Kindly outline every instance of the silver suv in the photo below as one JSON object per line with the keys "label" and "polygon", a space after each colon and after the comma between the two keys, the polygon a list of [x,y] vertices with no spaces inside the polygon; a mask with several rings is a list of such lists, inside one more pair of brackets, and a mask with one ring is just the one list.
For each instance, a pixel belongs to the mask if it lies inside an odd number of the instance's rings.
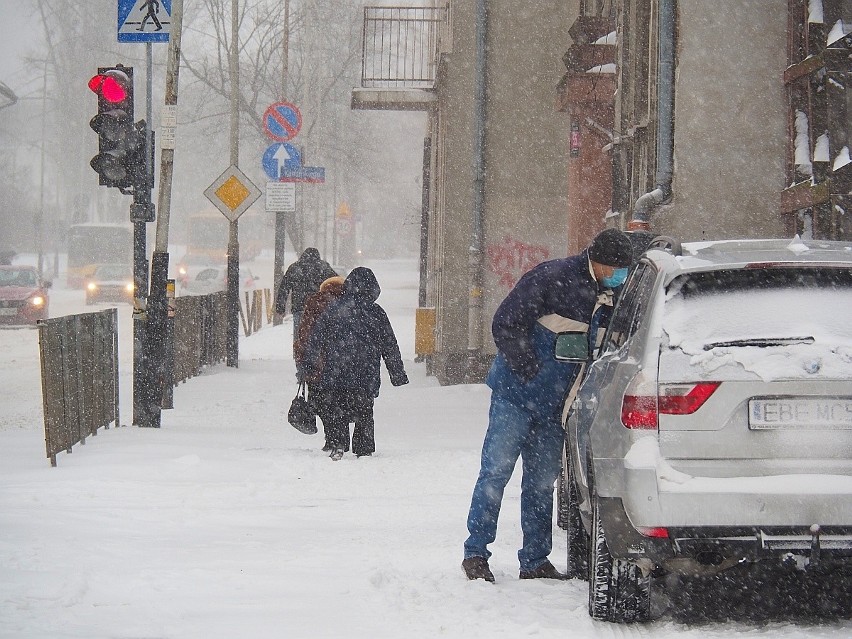
{"label": "silver suv", "polygon": [[562,524],[568,530],[569,574],[589,580],[589,613],[597,619],[626,623],[649,618],[653,574],[707,575],[758,560],[809,571],[818,566],[828,577],[852,563],[852,244],[795,240],[739,240],[653,247],[644,253],[625,284],[597,358],[593,361],[568,413]]}

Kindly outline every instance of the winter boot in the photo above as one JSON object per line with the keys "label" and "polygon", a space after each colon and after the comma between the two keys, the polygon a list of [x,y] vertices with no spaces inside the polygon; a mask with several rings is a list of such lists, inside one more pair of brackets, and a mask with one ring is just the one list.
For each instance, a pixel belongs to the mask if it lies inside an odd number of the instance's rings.
{"label": "winter boot", "polygon": [[519,579],[545,579],[566,580],[568,577],[564,574],[559,572],[549,561],[545,560],[545,562],[533,570],[527,571],[520,571],[519,575]]}
{"label": "winter boot", "polygon": [[466,576],[470,580],[483,579],[492,583],[496,580],[489,567],[487,559],[475,556],[464,559],[462,563],[462,568]]}

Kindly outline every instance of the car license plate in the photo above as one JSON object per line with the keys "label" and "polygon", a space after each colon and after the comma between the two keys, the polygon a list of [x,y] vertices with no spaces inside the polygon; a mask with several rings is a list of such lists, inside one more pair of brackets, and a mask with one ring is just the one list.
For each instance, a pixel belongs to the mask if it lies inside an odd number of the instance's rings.
{"label": "car license plate", "polygon": [[0,316],[13,316],[17,314],[17,308],[0,308]]}
{"label": "car license plate", "polygon": [[772,398],[750,399],[749,404],[749,429],[819,429],[834,430],[852,429],[852,397],[822,397],[820,398]]}

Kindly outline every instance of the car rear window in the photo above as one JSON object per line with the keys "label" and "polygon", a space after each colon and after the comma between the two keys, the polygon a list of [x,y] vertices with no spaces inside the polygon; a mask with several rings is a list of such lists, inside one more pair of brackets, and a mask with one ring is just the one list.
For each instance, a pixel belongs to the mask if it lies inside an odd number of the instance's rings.
{"label": "car rear window", "polygon": [[0,286],[34,287],[38,285],[38,277],[34,270],[23,268],[25,269],[4,269],[0,270]]}
{"label": "car rear window", "polygon": [[720,366],[733,360],[766,376],[788,376],[826,368],[845,370],[848,378],[852,356],[852,269],[826,268],[761,268],[686,274],[674,280],[668,287],[662,324],[670,347],[682,350],[706,367]]}

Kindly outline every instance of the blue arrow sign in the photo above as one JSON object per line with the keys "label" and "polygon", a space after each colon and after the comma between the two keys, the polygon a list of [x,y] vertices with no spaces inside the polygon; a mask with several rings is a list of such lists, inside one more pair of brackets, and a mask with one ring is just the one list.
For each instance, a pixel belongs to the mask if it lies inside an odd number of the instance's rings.
{"label": "blue arrow sign", "polygon": [[262,159],[262,165],[265,172],[272,180],[283,182],[300,182],[325,183],[325,167],[308,167],[302,166],[301,154],[297,148],[288,143],[279,142],[271,145],[266,150]]}
{"label": "blue arrow sign", "polygon": [[171,22],[171,0],[118,0],[117,11],[117,36],[118,42],[134,42],[138,43],[159,42],[168,42]]}
{"label": "blue arrow sign", "polygon": [[290,144],[280,142],[270,145],[266,150],[262,159],[262,165],[265,172],[269,178],[277,181],[281,177],[282,173],[286,168],[291,170],[301,168],[301,157],[297,148]]}

